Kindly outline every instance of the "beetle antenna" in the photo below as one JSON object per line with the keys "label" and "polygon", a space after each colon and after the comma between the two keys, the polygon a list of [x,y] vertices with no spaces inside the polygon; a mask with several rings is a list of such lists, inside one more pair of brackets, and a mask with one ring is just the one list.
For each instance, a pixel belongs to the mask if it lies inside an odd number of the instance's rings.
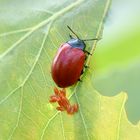
{"label": "beetle antenna", "polygon": [[81,41],[89,41],[96,40],[100,40],[102,38],[95,38],[91,39],[85,39]]}
{"label": "beetle antenna", "polygon": [[78,35],[67,25],[67,28],[79,39]]}

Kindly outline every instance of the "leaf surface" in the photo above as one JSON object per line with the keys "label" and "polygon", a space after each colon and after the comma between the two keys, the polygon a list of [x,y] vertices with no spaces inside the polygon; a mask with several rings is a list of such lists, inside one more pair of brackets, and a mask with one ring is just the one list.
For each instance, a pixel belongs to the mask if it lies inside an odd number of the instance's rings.
{"label": "leaf surface", "polygon": [[[93,74],[91,70],[86,72],[83,77],[83,83],[79,83],[73,87],[68,89],[67,90],[71,102],[77,102],[80,108],[78,113],[73,116],[69,116],[65,113],[56,112],[55,105],[51,105],[48,101],[50,96],[53,92],[54,83],[51,78],[50,69],[52,60],[57,50],[61,43],[65,42],[69,39],[68,35],[70,31],[65,27],[68,25],[82,38],[93,38],[100,37],[103,21],[110,5],[110,0],[74,0],[46,1],[42,0],[38,1],[26,0],[23,2],[15,0],[11,1],[9,0],[0,1],[0,117],[0,139],[5,140],[32,140],[44,139],[47,140],[61,139],[68,140],[96,140],[109,139],[113,140],[127,138],[126,133],[129,128],[138,136],[139,129],[128,124],[123,106],[126,98],[125,93],[111,98],[102,96],[95,91],[91,82],[91,78]],[[87,43],[87,50],[93,53],[96,43],[97,42],[92,43]],[[87,63],[92,60],[89,57]]]}

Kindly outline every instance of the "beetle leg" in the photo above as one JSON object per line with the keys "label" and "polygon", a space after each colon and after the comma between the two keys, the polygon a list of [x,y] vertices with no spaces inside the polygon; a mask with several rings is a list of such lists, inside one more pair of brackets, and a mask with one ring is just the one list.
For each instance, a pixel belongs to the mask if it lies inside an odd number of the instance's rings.
{"label": "beetle leg", "polygon": [[83,81],[79,78],[78,81],[81,82]]}
{"label": "beetle leg", "polygon": [[89,68],[89,66],[85,65],[84,66],[85,68]]}
{"label": "beetle leg", "polygon": [[87,56],[85,56],[85,60],[87,60]]}
{"label": "beetle leg", "polygon": [[93,55],[91,53],[86,50],[82,50],[89,55]]}
{"label": "beetle leg", "polygon": [[82,68],[81,74],[81,76],[84,72]]}

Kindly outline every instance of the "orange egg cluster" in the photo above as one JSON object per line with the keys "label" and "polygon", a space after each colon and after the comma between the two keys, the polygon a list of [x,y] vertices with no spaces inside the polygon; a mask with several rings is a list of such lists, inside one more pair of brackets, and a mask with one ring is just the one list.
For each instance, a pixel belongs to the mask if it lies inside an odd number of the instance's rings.
{"label": "orange egg cluster", "polygon": [[67,113],[72,115],[73,114],[78,111],[78,104],[71,105],[69,101],[66,96],[66,90],[64,88],[61,90],[56,89],[58,88],[54,88],[54,92],[55,94],[50,96],[50,101],[51,103],[58,102],[59,105],[56,109],[60,111],[67,111]]}

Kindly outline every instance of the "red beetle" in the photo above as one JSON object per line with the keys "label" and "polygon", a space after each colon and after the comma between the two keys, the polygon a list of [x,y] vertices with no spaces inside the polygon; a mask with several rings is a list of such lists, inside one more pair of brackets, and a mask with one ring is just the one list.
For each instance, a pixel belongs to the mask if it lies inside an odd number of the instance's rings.
{"label": "red beetle", "polygon": [[80,75],[81,75],[83,70],[86,57],[86,54],[84,53],[88,53],[85,49],[86,45],[85,45],[84,41],[92,40],[96,40],[98,39],[93,39],[83,40],[79,39],[79,38],[72,30],[69,26],[67,27],[75,34],[77,38],[73,38],[70,34],[70,40],[62,45],[61,46],[58,51],[53,61],[51,71],[52,77],[55,82],[57,85],[58,86],[62,88],[65,88],[74,84],[80,79]]}
{"label": "red beetle", "polygon": [[[51,72],[53,80],[54,80],[58,87],[65,88],[74,85],[79,79],[80,81],[80,76],[83,72],[84,65],[86,57],[86,53],[89,54],[91,54],[85,50],[86,45],[83,41],[96,40],[98,39],[91,39],[83,40],[79,39],[79,38],[69,26],[67,26],[69,29],[77,38],[73,38],[70,34],[70,40],[62,45],[61,46],[58,51],[53,61],[51,69]],[[55,91],[55,95],[53,96],[51,96],[51,98],[50,102],[58,102],[58,103],[60,106],[56,108],[61,111],[65,110],[70,114],[72,114],[78,110],[78,106],[76,104],[75,106],[67,107],[65,106],[68,106],[68,103],[64,103],[65,102],[67,102],[67,100],[64,94],[57,94],[60,92],[60,93],[63,91],[61,90],[56,92],[56,88]],[[65,104],[63,105],[59,102],[62,102]],[[65,98],[62,99],[62,96],[63,97]],[[61,95],[61,99],[60,96],[60,95]],[[70,103],[69,105],[70,106]]]}

